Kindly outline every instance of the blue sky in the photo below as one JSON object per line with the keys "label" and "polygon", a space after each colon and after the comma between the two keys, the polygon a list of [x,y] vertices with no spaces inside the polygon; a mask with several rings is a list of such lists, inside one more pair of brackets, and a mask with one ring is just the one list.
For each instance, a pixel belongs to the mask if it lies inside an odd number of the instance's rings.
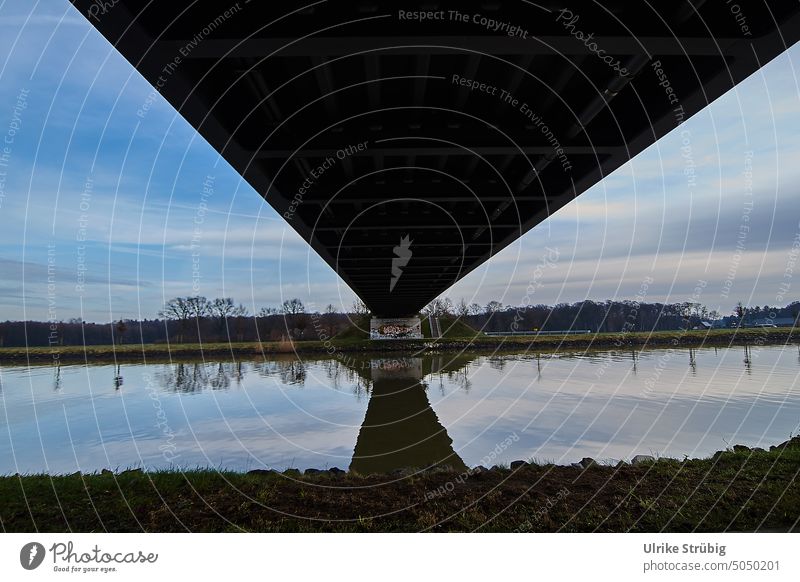
{"label": "blue sky", "polygon": [[[29,1],[15,0],[0,3],[0,139],[11,138],[0,180],[0,320],[82,317],[90,321],[154,317],[165,299],[180,295],[232,296],[253,311],[295,296],[322,309],[328,302],[346,310],[355,296],[283,221],[166,102],[157,96],[144,115],[137,114],[152,98],[150,85],[64,0]],[[686,301],[692,297],[727,314],[738,300],[751,304],[787,303],[800,297],[800,264],[791,270],[792,246],[800,231],[800,93],[796,74],[800,59],[797,45],[485,264],[446,293],[452,298],[483,304],[494,298],[506,304],[571,302],[583,299],[635,298],[648,281],[644,301]],[[685,173],[693,163],[695,183]],[[694,292],[700,280],[706,282],[700,293]]]}

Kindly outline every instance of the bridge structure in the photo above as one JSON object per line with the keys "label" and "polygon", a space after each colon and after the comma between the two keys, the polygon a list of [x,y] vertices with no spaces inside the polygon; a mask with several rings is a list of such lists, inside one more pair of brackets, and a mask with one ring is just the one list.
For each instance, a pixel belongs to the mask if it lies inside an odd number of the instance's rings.
{"label": "bridge structure", "polygon": [[167,0],[71,0],[74,5],[311,246],[379,318],[414,317],[424,305],[570,201],[783,52],[800,38],[800,5],[796,2],[684,0],[669,2],[518,0],[383,3],[367,0],[325,0],[291,3],[222,0],[179,2]]}

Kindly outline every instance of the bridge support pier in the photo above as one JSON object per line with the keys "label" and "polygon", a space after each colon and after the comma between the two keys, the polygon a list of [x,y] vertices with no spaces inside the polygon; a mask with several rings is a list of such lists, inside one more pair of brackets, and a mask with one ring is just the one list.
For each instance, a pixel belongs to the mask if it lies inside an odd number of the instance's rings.
{"label": "bridge support pier", "polygon": [[386,318],[372,317],[370,323],[370,339],[422,339],[421,321],[419,317],[415,316],[413,317],[404,317]]}

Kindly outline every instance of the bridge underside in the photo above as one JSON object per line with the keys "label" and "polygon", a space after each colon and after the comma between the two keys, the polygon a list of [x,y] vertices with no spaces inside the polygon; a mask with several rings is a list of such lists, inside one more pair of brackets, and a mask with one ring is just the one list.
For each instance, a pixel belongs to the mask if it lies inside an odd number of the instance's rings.
{"label": "bridge underside", "polygon": [[[369,1],[331,0],[301,6],[270,2],[168,1],[100,3],[95,0],[71,0],[96,27],[288,222],[368,305],[374,314],[388,317],[410,315],[517,238],[796,42],[800,36],[799,3],[738,0],[736,6],[720,1],[633,2],[621,0],[600,3],[510,0],[505,2],[408,2],[400,9]],[[426,11],[423,21],[414,12]]]}

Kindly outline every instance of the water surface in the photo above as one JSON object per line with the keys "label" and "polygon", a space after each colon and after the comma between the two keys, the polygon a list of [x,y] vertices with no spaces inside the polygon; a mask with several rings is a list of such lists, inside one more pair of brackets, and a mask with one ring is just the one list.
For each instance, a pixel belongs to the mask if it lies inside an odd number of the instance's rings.
{"label": "water surface", "polygon": [[459,468],[533,458],[565,465],[587,456],[608,462],[642,453],[680,458],[705,456],[733,444],[768,447],[797,433],[800,420],[800,357],[797,346],[773,346],[757,348],[683,349],[630,352],[572,352],[493,356],[444,353],[414,357],[311,359],[278,358],[264,362],[201,362],[137,365],[4,366],[0,368],[0,474],[92,472],[100,469],[209,467],[234,470],[339,467],[365,473],[389,471],[398,467],[447,465]]}

